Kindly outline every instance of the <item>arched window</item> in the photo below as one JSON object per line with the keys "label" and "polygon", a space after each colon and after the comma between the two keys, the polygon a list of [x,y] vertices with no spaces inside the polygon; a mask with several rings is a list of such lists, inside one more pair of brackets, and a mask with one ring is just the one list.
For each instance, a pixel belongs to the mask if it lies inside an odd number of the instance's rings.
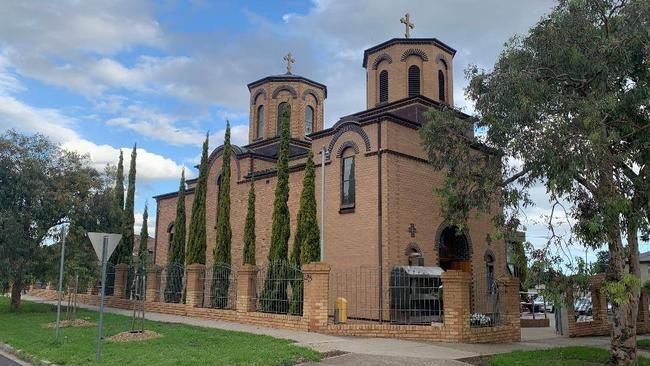
{"label": "arched window", "polygon": [[485,255],[486,273],[487,288],[489,293],[495,293],[496,291],[495,283],[494,278],[494,257],[489,253]]}
{"label": "arched window", "polygon": [[354,155],[350,156],[344,157],[343,156],[341,164],[341,206],[345,208],[354,207],[355,201],[355,170]]}
{"label": "arched window", "polygon": [[380,72],[379,77],[379,103],[383,103],[388,101],[388,71],[384,70]]}
{"label": "arched window", "polygon": [[[282,113],[285,108],[289,108],[289,116],[290,114],[290,107],[289,103],[285,102],[283,102],[278,105],[277,116],[277,128],[276,132],[277,136],[280,136],[281,132],[282,124]],[[289,123],[290,121],[290,116],[289,118]]]}
{"label": "arched window", "polygon": [[313,128],[314,110],[311,106],[307,106],[305,110],[305,127],[304,125],[305,131],[305,135],[311,134],[313,132]]}
{"label": "arched window", "polygon": [[413,65],[408,68],[408,97],[416,96],[420,94],[420,70],[418,66]]}
{"label": "arched window", "polygon": [[263,138],[264,126],[264,105],[260,105],[257,110],[256,132],[256,138]]}
{"label": "arched window", "polygon": [[424,259],[421,252],[416,248],[412,247],[407,249],[407,260],[408,266],[424,266]]}
{"label": "arched window", "polygon": [[168,225],[167,231],[169,235],[169,243],[171,246],[171,242],[172,243],[175,231],[174,222],[173,222]]}
{"label": "arched window", "polygon": [[439,100],[443,102],[447,101],[446,100],[445,89],[446,91],[445,82],[445,78],[444,74],[442,70],[439,70],[438,73],[439,93]]}

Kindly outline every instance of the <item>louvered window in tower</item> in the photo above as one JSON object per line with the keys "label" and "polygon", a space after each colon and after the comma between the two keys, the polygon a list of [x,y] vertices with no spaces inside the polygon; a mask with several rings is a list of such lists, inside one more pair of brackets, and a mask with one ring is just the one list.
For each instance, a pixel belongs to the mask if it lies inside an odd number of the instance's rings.
{"label": "louvered window in tower", "polygon": [[420,94],[420,70],[418,66],[413,65],[408,68],[408,97],[416,96]]}
{"label": "louvered window in tower", "polygon": [[383,103],[388,101],[388,71],[384,70],[380,72],[379,77],[379,103]]}
{"label": "louvered window in tower", "polygon": [[445,79],[444,74],[442,70],[439,70],[438,73],[439,93],[439,99],[442,103],[446,101],[445,88]]}

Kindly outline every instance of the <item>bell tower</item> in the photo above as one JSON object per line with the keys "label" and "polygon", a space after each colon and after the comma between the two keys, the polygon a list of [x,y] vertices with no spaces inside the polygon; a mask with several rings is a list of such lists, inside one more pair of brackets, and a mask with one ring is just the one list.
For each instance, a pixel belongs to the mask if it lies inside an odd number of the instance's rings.
{"label": "bell tower", "polygon": [[363,66],[366,70],[367,78],[366,92],[368,109],[417,95],[421,95],[444,104],[453,105],[453,68],[452,61],[456,51],[452,48],[435,38],[411,38],[411,31],[416,27],[411,21],[410,14],[406,13],[399,21],[405,26],[404,38],[394,38],[364,51]]}
{"label": "bell tower", "polygon": [[249,144],[264,140],[272,139],[279,136],[281,124],[281,112],[283,108],[290,108],[290,129],[292,138],[310,141],[309,134],[322,130],[324,126],[324,102],[327,96],[327,87],[320,83],[292,73],[292,65],[295,61],[292,54],[288,53],[283,59],[286,63],[286,73],[281,75],[269,76],[248,84],[250,95]]}

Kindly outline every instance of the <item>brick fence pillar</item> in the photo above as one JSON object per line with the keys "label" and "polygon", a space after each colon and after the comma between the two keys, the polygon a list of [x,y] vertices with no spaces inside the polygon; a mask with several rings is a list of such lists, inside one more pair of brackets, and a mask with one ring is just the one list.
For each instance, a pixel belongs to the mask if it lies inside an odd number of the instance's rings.
{"label": "brick fence pillar", "polygon": [[239,312],[251,312],[256,310],[257,289],[256,282],[258,269],[255,265],[245,264],[238,270],[237,277],[237,297],[236,310]]}
{"label": "brick fence pillar", "polygon": [[508,332],[512,337],[507,341],[517,342],[521,340],[520,302],[519,290],[520,284],[519,279],[509,276],[500,282],[502,292],[503,306],[502,308],[503,324],[508,325],[514,328],[512,333]]}
{"label": "brick fence pillar", "polygon": [[146,276],[146,287],[145,302],[154,302],[159,301],[158,297],[160,282],[160,269],[157,267],[154,267],[147,269]]}
{"label": "brick fence pillar", "polygon": [[465,341],[469,331],[470,305],[470,300],[471,277],[470,273],[454,270],[448,270],[442,274],[443,297],[444,315],[444,326],[446,331],[454,341],[461,342]]}
{"label": "brick fence pillar", "polygon": [[327,327],[328,319],[329,285],[329,277],[331,268],[329,264],[321,262],[308,263],[302,267],[304,278],[303,318],[304,316],[308,323],[308,327],[309,331],[323,329]]}
{"label": "brick fence pillar", "polygon": [[114,290],[113,294],[114,298],[120,299],[124,299],[126,296],[126,285],[127,279],[128,265],[123,263],[115,265],[115,271]]}
{"label": "brick fence pillar", "polygon": [[607,324],[608,320],[606,295],[604,293],[603,284],[605,280],[605,274],[598,274],[591,278],[590,288],[592,304],[592,314],[594,322],[601,322]]}
{"label": "brick fence pillar", "polygon": [[205,271],[205,265],[201,264],[192,264],[187,266],[186,271],[187,280],[186,281],[186,304],[191,307],[201,307],[202,305],[203,294],[204,290],[203,286],[203,282]]}

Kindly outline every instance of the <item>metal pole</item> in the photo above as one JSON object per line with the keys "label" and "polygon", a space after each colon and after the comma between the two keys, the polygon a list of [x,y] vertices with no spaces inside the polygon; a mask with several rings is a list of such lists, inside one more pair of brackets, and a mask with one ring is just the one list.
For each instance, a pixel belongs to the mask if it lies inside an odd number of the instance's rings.
{"label": "metal pole", "polygon": [[55,336],[55,340],[58,341],[60,333],[60,319],[61,307],[62,295],[63,277],[64,265],[65,247],[66,231],[65,224],[62,228],[62,242],[60,263],[60,267],[58,287],[57,302],[57,310]]}
{"label": "metal pole", "polygon": [[97,335],[96,346],[96,362],[101,362],[101,346],[102,332],[103,322],[104,300],[105,292],[106,272],[107,260],[106,255],[108,243],[108,236],[104,236],[103,240],[102,249],[102,259],[101,257],[102,264],[101,287],[99,309],[99,318]]}
{"label": "metal pole", "polygon": [[320,237],[320,261],[323,262],[325,261],[324,254],[325,252],[324,247],[325,243],[324,238],[325,214],[325,162],[327,150],[324,145],[321,152],[321,214]]}

